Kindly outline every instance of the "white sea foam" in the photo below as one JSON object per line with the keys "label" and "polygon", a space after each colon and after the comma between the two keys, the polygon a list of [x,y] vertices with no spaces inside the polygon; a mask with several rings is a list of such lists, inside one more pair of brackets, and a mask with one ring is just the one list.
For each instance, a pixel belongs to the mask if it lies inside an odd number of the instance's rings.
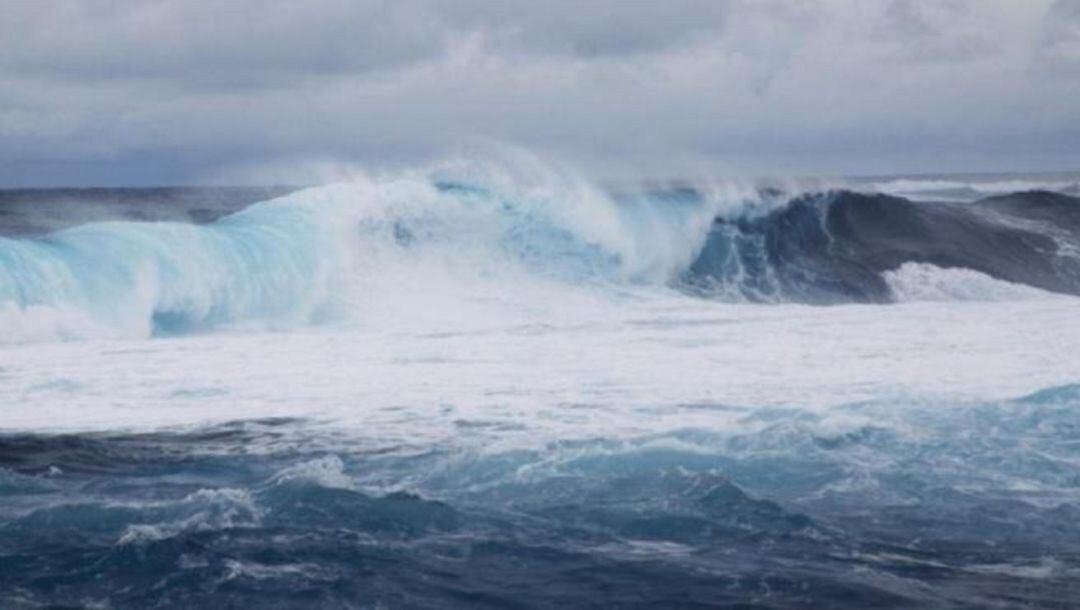
{"label": "white sea foam", "polygon": [[[712,429],[747,425],[739,410],[704,408],[710,404],[753,408],[781,405],[816,410],[851,402],[897,398],[993,399],[1007,398],[1080,379],[1080,361],[1074,354],[1080,326],[1076,299],[1060,298],[987,302],[911,302],[888,307],[855,305],[835,307],[724,305],[648,288],[601,294],[540,283],[490,288],[478,280],[473,289],[428,300],[433,312],[398,307],[412,301],[414,287],[405,283],[398,294],[367,309],[373,324],[279,333],[225,333],[154,340],[103,340],[0,347],[0,400],[5,430],[147,429],[279,416],[310,418],[350,430],[361,446],[426,446],[447,443],[513,447],[569,438],[627,437],[686,428]],[[218,387],[197,399],[179,398],[181,389]],[[58,378],[80,389],[76,392],[52,390]],[[323,467],[315,470],[336,480],[340,471]]]}
{"label": "white sea foam", "polygon": [[1080,179],[1035,179],[969,180],[897,178],[873,183],[868,187],[873,191],[900,196],[915,200],[950,200],[967,201],[996,195],[1037,190],[1056,191],[1072,191],[1080,188]]}
{"label": "white sea foam", "polygon": [[[248,491],[228,488],[202,489],[189,495],[177,502],[160,501],[156,503],[158,508],[176,513],[178,518],[171,521],[149,524],[134,524],[127,526],[116,542],[120,545],[148,543],[173,537],[183,532],[217,530],[230,527],[249,526],[256,524],[261,516],[261,511],[256,505],[254,499]],[[144,504],[138,508],[147,508],[151,504]]]}
{"label": "white sea foam", "polygon": [[896,300],[903,302],[914,301],[993,301],[1044,300],[1064,297],[1024,285],[999,280],[974,270],[962,268],[943,268],[923,263],[906,263],[897,269],[885,272],[883,275]]}
{"label": "white sea foam", "polygon": [[338,456],[330,455],[300,463],[282,470],[273,477],[271,483],[277,485],[300,482],[312,484],[331,489],[355,489],[355,482],[344,473],[344,464]]}

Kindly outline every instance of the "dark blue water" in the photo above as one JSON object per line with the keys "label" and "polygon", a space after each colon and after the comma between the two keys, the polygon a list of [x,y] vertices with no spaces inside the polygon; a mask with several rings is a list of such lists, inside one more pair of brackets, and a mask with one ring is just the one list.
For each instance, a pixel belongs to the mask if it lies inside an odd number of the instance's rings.
{"label": "dark blue water", "polygon": [[776,301],[827,304],[846,302],[888,303],[894,298],[882,274],[908,263],[931,264],[938,267],[972,269],[997,279],[1067,294],[1080,294],[1080,258],[1072,253],[1080,250],[1080,198],[1062,193],[1035,191],[988,197],[972,202],[918,202],[886,195],[840,191],[799,196],[763,215],[741,215],[717,218],[704,248],[685,275],[685,282],[707,294],[715,293],[755,301]]}
{"label": "dark blue water", "polygon": [[799,409],[725,408],[740,416],[738,431],[685,430],[657,437],[567,441],[514,450],[435,446],[373,446],[335,428],[297,420],[248,421],[197,430],[149,434],[45,435],[9,434],[0,438],[0,593],[4,608],[38,607],[369,608],[610,608],[871,608],[1071,608],[1080,601],[1080,391],[1073,385],[1010,401],[974,404],[855,404],[829,412],[881,423],[834,430],[826,416]]}

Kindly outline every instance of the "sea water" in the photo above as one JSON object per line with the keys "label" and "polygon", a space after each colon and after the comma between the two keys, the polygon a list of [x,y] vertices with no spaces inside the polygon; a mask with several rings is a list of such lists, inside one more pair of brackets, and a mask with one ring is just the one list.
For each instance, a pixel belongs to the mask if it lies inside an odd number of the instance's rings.
{"label": "sea water", "polygon": [[547,168],[455,164],[303,190],[197,219],[97,219],[0,237],[0,596],[4,607],[536,607],[1068,607],[1080,600],[1080,313],[1075,223],[1080,208],[1067,183],[1001,188],[958,199],[911,196],[912,181],[820,191],[731,185],[647,189],[616,194]]}

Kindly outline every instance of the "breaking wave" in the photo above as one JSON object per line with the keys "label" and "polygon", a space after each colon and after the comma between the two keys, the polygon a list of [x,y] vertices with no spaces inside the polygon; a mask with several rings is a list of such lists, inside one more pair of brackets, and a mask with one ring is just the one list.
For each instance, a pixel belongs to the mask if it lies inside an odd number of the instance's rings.
{"label": "breaking wave", "polygon": [[[972,297],[972,290],[995,298],[1032,297],[1047,291],[1080,295],[1080,199],[1059,192],[1035,191],[990,197],[973,203],[918,203],[900,197],[843,190],[810,193],[740,186],[643,188],[617,194],[545,168],[473,164],[372,178],[296,192],[202,224],[121,220],[89,223],[43,235],[0,238],[0,342],[91,336],[152,336],[251,326],[290,327],[355,317],[358,305],[380,298],[375,287],[406,277],[438,276],[451,283],[465,277],[503,293],[534,280],[576,285],[650,286],[723,301],[833,303]],[[1015,289],[985,288],[990,281],[1017,285]],[[912,288],[917,280],[930,290]]]}

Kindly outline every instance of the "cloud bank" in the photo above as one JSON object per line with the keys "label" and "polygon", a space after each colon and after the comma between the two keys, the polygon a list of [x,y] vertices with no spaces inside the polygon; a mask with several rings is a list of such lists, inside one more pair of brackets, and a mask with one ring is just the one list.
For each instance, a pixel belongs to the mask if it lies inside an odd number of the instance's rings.
{"label": "cloud bank", "polygon": [[129,0],[27,2],[0,0],[0,186],[79,184],[142,184],[305,180],[305,167],[332,162],[378,167],[408,164],[482,141],[510,143],[551,155],[605,177],[677,175],[682,172],[827,174],[1076,169],[1080,161],[1080,2],[1073,0],[810,1],[799,3],[765,0],[613,0],[525,2],[490,0],[133,1]]}

